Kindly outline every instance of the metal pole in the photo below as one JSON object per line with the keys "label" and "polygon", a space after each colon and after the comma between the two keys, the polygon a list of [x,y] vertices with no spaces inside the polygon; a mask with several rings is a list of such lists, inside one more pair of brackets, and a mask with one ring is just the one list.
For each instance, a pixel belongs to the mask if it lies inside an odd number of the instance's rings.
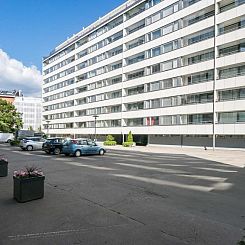
{"label": "metal pole", "polygon": [[212,139],[213,143],[212,142],[213,150],[214,152],[216,145],[216,130],[215,126],[216,120],[216,112],[215,108],[216,96],[216,84],[217,74],[216,63],[217,51],[216,44],[217,28],[216,23],[217,5],[217,0],[214,0],[214,7],[215,11],[214,16],[214,73],[213,90],[213,135]]}
{"label": "metal pole", "polygon": [[46,121],[47,125],[47,137],[49,137],[49,125],[50,121],[48,120]]}
{"label": "metal pole", "polygon": [[97,118],[100,116],[97,115],[92,116],[94,117],[95,121],[95,132],[94,141],[97,141],[97,131],[96,133],[97,127]]}

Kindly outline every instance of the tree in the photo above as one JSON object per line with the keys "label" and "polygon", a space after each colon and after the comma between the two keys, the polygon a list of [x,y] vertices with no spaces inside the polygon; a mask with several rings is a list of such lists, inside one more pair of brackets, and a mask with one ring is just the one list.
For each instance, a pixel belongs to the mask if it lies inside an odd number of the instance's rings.
{"label": "tree", "polygon": [[12,133],[22,128],[23,126],[21,115],[17,110],[13,104],[4,100],[0,99],[0,132],[10,132]]}
{"label": "tree", "polygon": [[131,131],[130,130],[127,138],[127,142],[133,142],[133,136]]}
{"label": "tree", "polygon": [[31,126],[29,126],[28,130],[33,131],[34,131],[33,127]]}
{"label": "tree", "polygon": [[114,137],[111,135],[107,135],[106,140],[107,141],[114,141]]}

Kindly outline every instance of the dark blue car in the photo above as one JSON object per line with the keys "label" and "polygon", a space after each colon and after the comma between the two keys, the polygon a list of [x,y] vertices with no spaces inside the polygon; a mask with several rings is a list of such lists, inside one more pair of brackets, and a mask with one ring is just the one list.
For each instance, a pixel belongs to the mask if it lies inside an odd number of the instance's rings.
{"label": "dark blue car", "polygon": [[93,155],[95,154],[102,155],[106,152],[104,148],[99,146],[94,142],[92,140],[86,139],[72,139],[65,141],[63,144],[62,153],[68,156],[70,155],[78,157],[82,155]]}

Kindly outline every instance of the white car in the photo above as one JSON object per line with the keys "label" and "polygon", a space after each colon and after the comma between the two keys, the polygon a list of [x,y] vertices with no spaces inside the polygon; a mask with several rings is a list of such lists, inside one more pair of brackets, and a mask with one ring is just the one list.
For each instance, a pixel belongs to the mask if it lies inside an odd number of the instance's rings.
{"label": "white car", "polygon": [[42,146],[45,141],[45,139],[38,137],[27,137],[23,139],[20,142],[20,147],[22,150],[26,150],[30,151],[35,150],[41,150],[42,148]]}
{"label": "white car", "polygon": [[10,141],[14,139],[14,137],[13,133],[0,133],[0,143],[7,143],[5,142],[10,143]]}

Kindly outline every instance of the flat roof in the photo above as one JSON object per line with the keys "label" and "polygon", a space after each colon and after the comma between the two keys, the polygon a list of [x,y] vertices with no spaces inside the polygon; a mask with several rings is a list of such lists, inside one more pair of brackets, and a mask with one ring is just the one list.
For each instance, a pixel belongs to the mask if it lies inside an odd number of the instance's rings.
{"label": "flat roof", "polygon": [[59,45],[53,50],[50,52],[48,56],[44,57],[43,56],[43,61],[51,57],[74,42],[78,41],[81,38],[87,35],[98,28],[102,25],[111,20],[116,18],[117,17],[125,11],[137,4],[144,1],[145,0],[129,0],[124,3],[104,16],[100,18],[87,27],[83,29],[79,32],[77,34],[73,34],[73,36]]}

